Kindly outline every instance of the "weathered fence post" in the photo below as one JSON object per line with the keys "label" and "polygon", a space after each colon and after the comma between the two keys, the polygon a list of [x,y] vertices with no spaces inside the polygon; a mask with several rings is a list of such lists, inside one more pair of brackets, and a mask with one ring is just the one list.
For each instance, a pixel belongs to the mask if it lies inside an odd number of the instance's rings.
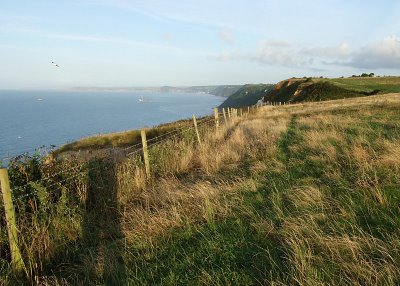
{"label": "weathered fence post", "polygon": [[214,108],[214,117],[216,130],[218,130],[219,126],[219,119],[218,108]]}
{"label": "weathered fence post", "polygon": [[225,108],[222,108],[224,119],[224,124],[228,123],[227,122],[227,118],[225,110]]}
{"label": "weathered fence post", "polygon": [[231,117],[231,108],[228,107],[227,110],[229,120]]}
{"label": "weathered fence post", "polygon": [[11,254],[12,262],[16,270],[20,272],[25,268],[21,253],[19,247],[18,242],[18,238],[16,222],[15,210],[13,204],[10,188],[9,178],[8,174],[8,170],[5,168],[0,168],[0,181],[3,198],[7,228],[10,248]]}
{"label": "weathered fence post", "polygon": [[201,146],[201,142],[199,132],[198,130],[196,118],[194,114],[193,115],[193,122],[195,129],[198,141],[198,142]]}
{"label": "weathered fence post", "polygon": [[146,135],[145,130],[141,130],[142,147],[143,151],[144,160],[145,166],[146,176],[147,180],[149,180],[151,175],[150,172],[150,166],[148,150]]}

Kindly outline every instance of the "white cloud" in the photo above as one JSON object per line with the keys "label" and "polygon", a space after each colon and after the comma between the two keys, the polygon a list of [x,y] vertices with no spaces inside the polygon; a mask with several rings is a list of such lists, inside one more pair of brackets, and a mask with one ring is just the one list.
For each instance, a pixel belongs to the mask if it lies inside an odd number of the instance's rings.
{"label": "white cloud", "polygon": [[353,53],[351,58],[349,61],[341,63],[341,64],[350,66],[358,68],[367,68],[376,69],[380,68],[389,69],[400,69],[400,37],[395,36],[391,36],[383,39],[383,41],[377,43],[373,43],[366,46]]}
{"label": "white cloud", "polygon": [[218,60],[242,60],[254,62],[267,65],[278,66],[303,68],[307,68],[315,69],[314,65],[316,57],[323,58],[329,57],[331,55],[340,55],[344,53],[344,48],[348,46],[344,44],[337,47],[306,47],[285,41],[275,40],[273,41],[267,41],[261,42],[255,50],[256,51],[244,53],[237,51],[224,51],[211,58]]}
{"label": "white cloud", "polygon": [[357,68],[386,69],[400,69],[400,37],[394,36],[383,38],[382,42],[371,43],[361,48],[353,49],[346,43],[342,43],[336,46],[310,46],[292,43],[285,41],[265,41],[260,43],[257,48],[250,52],[228,51],[224,51],[210,58],[217,60],[241,60],[254,62],[267,65],[297,68],[319,69],[329,65],[339,65]]}
{"label": "white cloud", "polygon": [[233,42],[233,36],[231,30],[230,30],[227,28],[221,28],[219,31],[218,36],[219,34],[220,39],[224,42],[228,44],[232,44]]}

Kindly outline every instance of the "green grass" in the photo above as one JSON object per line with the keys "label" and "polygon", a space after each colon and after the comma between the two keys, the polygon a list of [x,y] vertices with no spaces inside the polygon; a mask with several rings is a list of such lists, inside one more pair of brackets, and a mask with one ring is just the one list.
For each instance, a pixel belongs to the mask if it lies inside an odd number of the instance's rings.
{"label": "green grass", "polygon": [[376,77],[366,78],[359,77],[355,78],[345,78],[327,79],[331,82],[343,88],[359,92],[367,92],[379,91],[379,93],[396,93],[400,92],[400,77]]}
{"label": "green grass", "polygon": [[[286,133],[281,136],[274,164],[280,166],[251,175],[257,186],[256,191],[251,191],[246,187],[237,190],[233,197],[225,197],[229,201],[241,198],[241,204],[234,208],[229,217],[201,224],[189,225],[172,230],[166,241],[162,240],[157,253],[147,249],[149,255],[141,265],[147,265],[149,271],[139,275],[132,282],[136,284],[183,285],[246,285],[278,283],[296,285],[333,284],[337,285],[360,284],[394,285],[400,283],[400,272],[396,269],[400,264],[400,252],[393,243],[400,234],[400,211],[398,207],[400,196],[397,191],[399,186],[399,176],[386,166],[377,166],[369,170],[348,157],[353,147],[359,143],[367,144],[370,155],[381,152],[382,137],[394,143],[400,135],[400,129],[389,128],[384,124],[379,126],[373,123],[378,119],[386,122],[399,122],[398,106],[375,110],[335,111],[333,116],[339,118],[338,122],[328,122],[309,125],[299,122],[300,118],[309,117],[310,122],[316,114],[294,115]],[[347,139],[342,141],[327,139],[320,148],[334,148],[338,154],[337,160],[332,160],[324,155],[314,158],[316,150],[306,144],[310,132],[325,133],[327,129],[337,130]],[[341,127],[340,116],[352,118],[358,122],[355,127]],[[385,267],[392,267],[391,271],[379,274],[367,267],[372,263],[378,272],[385,271]],[[381,191],[386,203],[378,200],[374,191]],[[359,243],[361,248],[352,249],[351,241]],[[352,251],[359,253],[357,259],[352,258]],[[373,140],[362,141],[373,133]],[[340,169],[341,177],[332,176]],[[322,197],[321,203],[317,195]]]}
{"label": "green grass", "polygon": [[[198,146],[193,133],[150,150],[153,180],[146,181],[139,155],[123,162],[107,161],[90,162],[89,168],[96,167],[71,184],[63,184],[46,192],[46,185],[31,188],[44,188],[42,194],[18,205],[18,223],[26,244],[23,248],[24,260],[31,265],[32,273],[28,280],[14,278],[6,258],[1,259],[1,274],[5,277],[4,284],[31,283],[37,278],[42,284],[59,285],[93,284],[98,285],[398,285],[400,281],[400,182],[400,112],[400,95],[380,95],[301,105],[262,108],[259,112],[233,122],[216,134],[214,129],[202,129],[203,146]],[[18,170],[13,178],[23,183],[25,171]],[[36,177],[47,170],[44,165],[35,171]]]}
{"label": "green grass", "polygon": [[[357,77],[353,78],[334,78],[336,79],[318,78],[290,79],[277,84],[280,87],[272,90],[265,96],[265,101],[274,102],[294,102],[317,101],[322,101],[346,98],[360,97],[368,95],[392,93],[400,92],[400,77],[376,77],[372,78]],[[281,84],[286,82],[286,84],[281,85]]]}
{"label": "green grass", "polygon": [[[69,151],[90,150],[99,150],[107,148],[122,148],[131,146],[141,142],[141,130],[130,130],[128,131],[105,134],[83,138],[77,141],[70,143],[64,145],[52,152],[53,156],[56,157],[61,154]],[[188,119],[159,125],[151,128],[146,128],[146,136],[148,140],[150,140],[156,137],[187,127],[191,127],[193,124],[192,120]],[[211,117],[204,117],[196,119],[199,121],[207,119]]]}

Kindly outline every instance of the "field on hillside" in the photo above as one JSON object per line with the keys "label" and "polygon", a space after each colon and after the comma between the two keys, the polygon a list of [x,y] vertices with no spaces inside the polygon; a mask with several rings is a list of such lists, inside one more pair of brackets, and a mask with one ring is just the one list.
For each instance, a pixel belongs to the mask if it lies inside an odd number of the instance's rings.
{"label": "field on hillside", "polygon": [[400,92],[400,77],[355,77],[353,78],[343,78],[327,79],[323,79],[335,84],[343,88],[359,92],[364,92],[369,93],[374,91],[378,91],[381,93],[396,93]]}
{"label": "field on hillside", "polygon": [[[19,195],[25,195],[24,191],[40,190],[17,203],[18,226],[28,278],[17,278],[11,270],[6,255],[4,227],[0,231],[2,242],[2,257],[0,261],[1,285],[14,285],[18,283],[52,285],[334,285],[400,285],[400,93],[282,106],[265,106],[250,114],[233,119],[218,130],[208,126],[200,130],[201,146],[191,131],[150,148],[152,179],[147,181],[139,153],[123,161],[109,160],[91,162],[83,174],[71,168],[68,174],[76,175],[72,181],[30,186],[29,190],[21,189]],[[14,169],[14,179],[24,178],[29,170]],[[36,172],[49,172],[49,165],[43,165]],[[65,162],[61,169],[70,169],[73,162]]]}

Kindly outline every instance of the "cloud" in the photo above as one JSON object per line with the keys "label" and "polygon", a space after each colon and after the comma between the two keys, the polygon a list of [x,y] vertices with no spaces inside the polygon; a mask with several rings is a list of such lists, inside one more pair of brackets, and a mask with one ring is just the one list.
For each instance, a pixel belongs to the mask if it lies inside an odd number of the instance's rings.
{"label": "cloud", "polygon": [[220,39],[224,42],[228,44],[232,44],[233,42],[233,36],[231,30],[230,30],[226,28],[221,28],[219,31],[218,36],[219,34]]}
{"label": "cloud", "polygon": [[235,60],[248,61],[266,65],[296,68],[305,68],[313,70],[319,70],[327,66],[332,65],[347,66],[355,68],[382,69],[400,69],[400,38],[396,36],[385,37],[381,42],[371,43],[359,48],[353,49],[346,43],[342,43],[336,46],[310,46],[293,43],[285,41],[263,41],[252,51],[248,52],[234,51],[224,51],[210,58],[223,61],[230,60]]}
{"label": "cloud", "polygon": [[343,50],[344,44],[338,47],[305,47],[285,41],[262,41],[253,52],[227,51],[226,50],[210,58],[223,61],[230,60],[240,60],[249,61],[262,64],[274,66],[279,66],[301,68],[320,69],[313,66],[315,62],[315,57],[323,58],[333,54],[338,55],[343,54]]}
{"label": "cloud", "polygon": [[395,36],[391,36],[383,39],[383,41],[377,43],[373,43],[366,46],[353,53],[349,61],[340,62],[337,64],[344,65],[358,68],[379,69],[400,69],[400,37]]}

